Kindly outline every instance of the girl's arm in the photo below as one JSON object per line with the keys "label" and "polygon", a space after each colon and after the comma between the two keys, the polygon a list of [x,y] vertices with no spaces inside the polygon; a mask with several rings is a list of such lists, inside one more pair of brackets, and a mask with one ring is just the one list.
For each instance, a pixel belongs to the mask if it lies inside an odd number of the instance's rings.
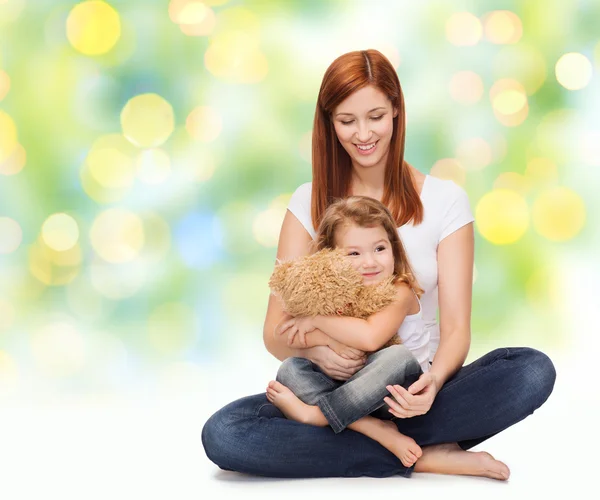
{"label": "girl's arm", "polygon": [[414,293],[406,283],[399,283],[396,287],[396,298],[389,306],[365,319],[340,316],[314,316],[312,323],[316,328],[324,332],[335,340],[354,348],[365,351],[372,352],[378,350],[396,334],[409,311],[414,299]]}

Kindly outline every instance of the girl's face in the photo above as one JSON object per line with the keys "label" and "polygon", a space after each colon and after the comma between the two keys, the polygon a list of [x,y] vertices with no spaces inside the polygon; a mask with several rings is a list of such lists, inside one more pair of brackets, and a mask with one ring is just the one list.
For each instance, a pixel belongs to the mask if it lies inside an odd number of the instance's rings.
{"label": "girl's face", "polygon": [[368,285],[373,285],[394,274],[394,256],[390,241],[384,228],[380,226],[365,228],[352,225],[341,227],[337,232],[335,239],[336,247],[344,249],[348,259],[356,270],[360,272],[363,277],[363,282]]}
{"label": "girl's face", "polygon": [[376,87],[369,85],[353,93],[335,108],[332,115],[332,119],[338,139],[343,147],[349,154],[354,168],[360,167],[367,168],[380,167],[385,168],[391,139],[393,131],[393,118],[398,115],[387,96]]}

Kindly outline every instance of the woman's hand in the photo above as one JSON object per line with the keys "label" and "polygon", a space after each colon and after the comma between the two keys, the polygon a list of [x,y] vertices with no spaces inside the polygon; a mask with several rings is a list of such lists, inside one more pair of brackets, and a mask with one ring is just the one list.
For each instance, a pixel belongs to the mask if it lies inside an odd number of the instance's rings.
{"label": "woman's hand", "polygon": [[357,360],[352,360],[346,359],[340,356],[330,348],[326,346],[316,346],[303,351],[305,357],[317,365],[329,377],[335,380],[341,381],[345,381],[365,366],[366,358],[361,358]]}
{"label": "woman's hand", "polygon": [[366,353],[365,352],[348,346],[342,343],[330,338],[328,346],[340,356],[345,359],[358,360],[365,357]]}
{"label": "woman's hand", "polygon": [[399,418],[409,418],[427,413],[431,407],[436,396],[439,390],[437,379],[429,372],[421,375],[419,379],[410,386],[408,390],[399,385],[389,386],[386,387],[392,396],[383,398],[390,408],[390,413]]}

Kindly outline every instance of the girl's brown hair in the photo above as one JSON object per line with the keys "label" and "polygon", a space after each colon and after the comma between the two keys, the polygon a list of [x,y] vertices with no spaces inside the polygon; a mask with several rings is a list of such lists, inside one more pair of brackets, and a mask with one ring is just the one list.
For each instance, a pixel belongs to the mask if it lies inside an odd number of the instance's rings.
{"label": "girl's brown hair", "polygon": [[394,262],[394,282],[400,281],[408,284],[419,296],[424,293],[416,279],[403,244],[396,229],[395,222],[389,210],[380,201],[364,196],[352,196],[347,198],[340,199],[331,204],[325,212],[318,230],[316,240],[316,249],[321,250],[325,248],[336,248],[336,236],[339,230],[350,225],[355,225],[362,228],[381,227],[385,230],[392,247]]}
{"label": "girl's brown hair", "polygon": [[317,228],[328,205],[335,199],[345,197],[349,194],[352,168],[350,157],[338,140],[331,117],[336,107],[354,92],[368,85],[373,85],[389,97],[394,109],[399,111],[393,121],[393,131],[385,170],[383,204],[389,208],[397,227],[401,226],[412,220],[414,225],[421,224],[423,217],[423,209],[419,195],[415,187],[408,163],[404,161],[405,139],[405,108],[403,94],[397,74],[388,59],[378,51],[370,50],[349,52],[337,58],[325,72],[318,97],[313,127],[312,144],[312,163],[313,167],[311,215],[313,227]]}

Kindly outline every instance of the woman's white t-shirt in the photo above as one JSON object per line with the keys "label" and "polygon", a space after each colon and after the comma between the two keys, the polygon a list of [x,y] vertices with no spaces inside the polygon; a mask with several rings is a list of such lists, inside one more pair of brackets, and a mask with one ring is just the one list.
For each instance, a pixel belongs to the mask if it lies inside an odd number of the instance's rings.
{"label": "woman's white t-shirt", "polygon": [[[446,237],[465,225],[474,221],[467,194],[462,188],[450,180],[444,180],[426,175],[420,197],[424,210],[423,222],[415,226],[410,223],[399,227],[398,231],[420,286],[426,291],[421,297],[421,311],[426,335],[419,340],[419,344],[428,346],[428,358],[431,362],[439,345],[440,337],[439,326],[437,321],[438,293],[437,249],[440,242]],[[308,182],[299,186],[290,199],[288,209],[301,223],[313,239],[317,236],[311,220],[311,203],[312,183]]]}

